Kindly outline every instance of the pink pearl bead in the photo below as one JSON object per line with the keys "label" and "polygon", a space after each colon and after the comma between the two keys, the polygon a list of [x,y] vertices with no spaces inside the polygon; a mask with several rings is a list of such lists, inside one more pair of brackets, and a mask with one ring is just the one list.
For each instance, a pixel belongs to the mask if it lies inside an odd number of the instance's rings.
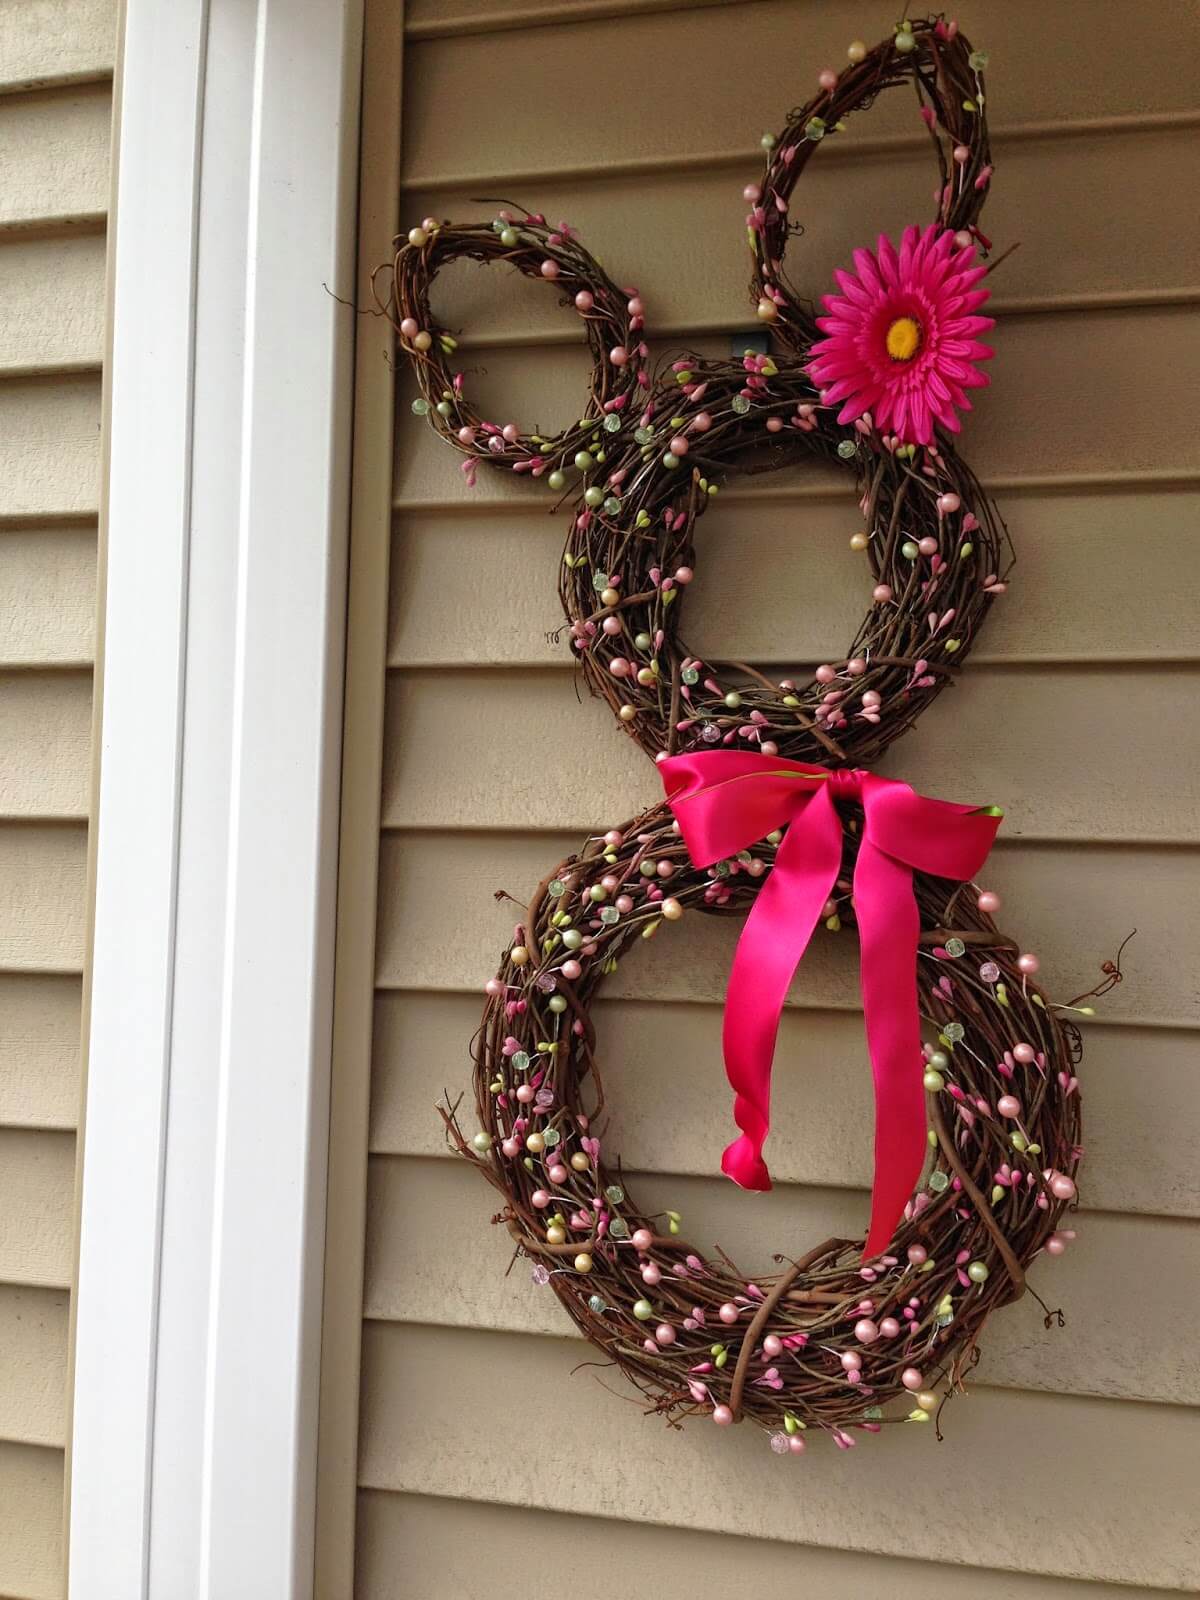
{"label": "pink pearl bead", "polygon": [[719,1426],[727,1426],[733,1423],[733,1412],[727,1405],[719,1404],[714,1409],[712,1416],[713,1422]]}
{"label": "pink pearl bead", "polygon": [[616,850],[623,842],[623,834],[617,830],[610,830],[605,833],[603,842],[609,847]]}
{"label": "pink pearl bead", "polygon": [[1047,1253],[1053,1256],[1063,1255],[1067,1247],[1067,1240],[1056,1232],[1048,1238],[1044,1247]]}
{"label": "pink pearl bead", "polygon": [[675,871],[675,867],[674,863],[668,860],[659,860],[656,869],[659,878],[666,879],[672,877]]}
{"label": "pink pearl bead", "polygon": [[784,425],[782,419],[778,417],[769,417],[766,422],[766,428],[768,432],[777,433],[782,431]]}
{"label": "pink pearl bead", "polygon": [[782,1341],[774,1334],[765,1336],[763,1343],[763,1350],[768,1357],[775,1358],[782,1354],[783,1348]]}
{"label": "pink pearl bead", "polygon": [[405,317],[400,324],[400,330],[402,335],[406,338],[413,338],[419,330],[419,324],[411,317]]}
{"label": "pink pearl bead", "polygon": [[1000,1114],[1005,1117],[1015,1118],[1020,1114],[1021,1102],[1015,1095],[1003,1095],[997,1102],[997,1109]]}
{"label": "pink pearl bead", "polygon": [[609,359],[612,364],[617,367],[622,367],[626,365],[628,361],[628,351],[624,346],[619,345],[612,348],[609,353]]}
{"label": "pink pearl bead", "polygon": [[609,663],[609,670],[611,675],[618,678],[622,678],[628,676],[632,670],[630,662],[625,657],[615,657]]}
{"label": "pink pearl bead", "polygon": [[633,908],[634,903],[631,897],[627,895],[621,895],[616,899],[615,904],[617,910],[622,914],[628,914]]}
{"label": "pink pearl bead", "polygon": [[1040,959],[1032,953],[1024,953],[1019,956],[1016,964],[1020,972],[1025,975],[1034,975],[1040,970]]}
{"label": "pink pearl bead", "polygon": [[965,165],[970,158],[970,151],[967,146],[960,144],[954,147],[953,154],[953,158],[956,163],[960,165]]}
{"label": "pink pearl bead", "polygon": [[621,621],[616,615],[609,615],[604,620],[602,624],[602,631],[608,636],[612,637],[621,633],[623,626]]}
{"label": "pink pearl bead", "polygon": [[574,296],[574,304],[579,311],[585,312],[593,308],[594,304],[594,296],[589,290],[581,290]]}
{"label": "pink pearl bead", "polygon": [[548,1175],[551,1181],[557,1184],[560,1184],[566,1181],[568,1175],[567,1168],[559,1163],[550,1167],[548,1171]]}
{"label": "pink pearl bead", "polygon": [[689,442],[683,435],[676,435],[670,442],[670,451],[679,457],[687,454],[690,447]]}
{"label": "pink pearl bead", "polygon": [[476,434],[474,429],[468,426],[464,426],[458,430],[457,435],[459,442],[468,445],[475,443]]}
{"label": "pink pearl bead", "polygon": [[503,1140],[501,1146],[503,1154],[510,1159],[516,1157],[521,1147],[518,1140],[509,1137]]}
{"label": "pink pearl bead", "polygon": [[862,1365],[862,1357],[857,1351],[849,1350],[841,1353],[840,1360],[842,1366],[845,1371],[858,1370]]}
{"label": "pink pearl bead", "polygon": [[832,682],[836,677],[836,673],[834,668],[827,664],[822,664],[817,667],[814,674],[815,678],[818,683],[825,684]]}
{"label": "pink pearl bead", "polygon": [[872,598],[878,603],[883,603],[890,602],[893,598],[893,590],[888,584],[879,584],[872,590]]}
{"label": "pink pearl bead", "polygon": [[879,1338],[880,1330],[877,1324],[871,1318],[863,1318],[855,1324],[854,1334],[860,1343],[867,1344],[873,1343]]}
{"label": "pink pearl bead", "polygon": [[502,436],[508,443],[514,443],[520,438],[520,430],[517,424],[513,423],[507,423],[502,430]]}
{"label": "pink pearl bead", "polygon": [[919,541],[918,548],[922,555],[929,556],[936,554],[938,547],[938,543],[936,539],[931,536],[926,536]]}
{"label": "pink pearl bead", "polygon": [[640,297],[635,296],[627,302],[627,311],[630,316],[635,317],[640,317],[644,315],[644,304]]}
{"label": "pink pearl bead", "polygon": [[733,1302],[726,1302],[719,1307],[718,1315],[721,1322],[729,1326],[737,1322],[739,1314],[739,1308]]}
{"label": "pink pearl bead", "polygon": [[656,1328],[655,1337],[660,1346],[671,1346],[676,1341],[676,1331],[671,1325],[663,1323]]}
{"label": "pink pearl bead", "polygon": [[556,261],[548,259],[541,262],[540,272],[543,277],[549,280],[557,279],[560,270]]}
{"label": "pink pearl bead", "polygon": [[762,197],[762,192],[759,186],[754,184],[747,184],[743,190],[743,197],[749,204],[754,205],[758,203]]}
{"label": "pink pearl bead", "polygon": [[1055,1173],[1049,1181],[1049,1186],[1052,1193],[1058,1200],[1069,1200],[1074,1198],[1077,1192],[1075,1183],[1067,1174]]}
{"label": "pink pearl bead", "polygon": [[923,1373],[914,1367],[909,1367],[904,1370],[901,1376],[902,1385],[908,1390],[915,1392],[922,1389],[924,1385]]}
{"label": "pink pearl bead", "polygon": [[977,898],[977,907],[983,913],[991,915],[996,913],[1000,908],[1002,903],[1001,898],[997,893],[990,891],[982,891]]}
{"label": "pink pearl bead", "polygon": [[651,1247],[653,1240],[653,1235],[649,1229],[639,1228],[631,1235],[631,1242],[638,1251],[645,1251]]}
{"label": "pink pearl bead", "polygon": [[1036,1052],[1030,1044],[1022,1042],[1014,1045],[1012,1049],[1012,1054],[1015,1061],[1024,1065],[1032,1064],[1036,1058]]}
{"label": "pink pearl bead", "polygon": [[865,673],[867,669],[867,661],[863,658],[853,658],[847,663],[846,672],[851,676],[859,676]]}
{"label": "pink pearl bead", "polygon": [[819,87],[827,91],[834,89],[837,84],[837,74],[831,69],[826,68],[819,73],[818,80]]}
{"label": "pink pearl bead", "polygon": [[[762,740],[759,747],[762,754],[771,756],[778,755],[778,746],[774,741]],[[765,864],[755,860],[747,870],[751,872],[751,876],[760,876],[765,868]]]}
{"label": "pink pearl bead", "polygon": [[551,1204],[552,1197],[547,1190],[539,1189],[534,1191],[531,1197],[531,1202],[535,1208],[544,1209]]}
{"label": "pink pearl bead", "polygon": [[889,1339],[897,1336],[900,1331],[900,1324],[894,1317],[884,1317],[879,1324],[879,1331],[881,1336]]}
{"label": "pink pearl bead", "polygon": [[642,1266],[641,1273],[642,1280],[649,1286],[654,1287],[661,1283],[662,1275],[661,1269],[655,1262],[647,1262]]}
{"label": "pink pearl bead", "polygon": [[576,960],[572,958],[563,963],[562,974],[568,981],[574,982],[581,976],[582,970],[581,964]]}
{"label": "pink pearl bead", "polygon": [[535,1090],[529,1083],[523,1083],[516,1089],[516,1099],[523,1104],[528,1104],[532,1102],[535,1096]]}
{"label": "pink pearl bead", "polygon": [[505,991],[505,986],[498,978],[493,978],[488,980],[484,987],[486,992],[489,996],[496,997],[503,995]]}
{"label": "pink pearl bead", "polygon": [[712,420],[711,415],[706,411],[697,414],[690,425],[692,431],[699,432],[704,432],[709,430],[712,425]]}
{"label": "pink pearl bead", "polygon": [[906,1254],[910,1264],[919,1266],[924,1264],[928,1257],[928,1251],[923,1245],[915,1244],[908,1247]]}
{"label": "pink pearl bead", "polygon": [[691,582],[694,576],[694,570],[689,566],[681,566],[676,571],[674,575],[676,582],[681,585],[686,585]]}
{"label": "pink pearl bead", "polygon": [[958,511],[961,505],[960,497],[954,493],[946,493],[939,496],[937,500],[937,509],[940,515],[946,515]]}
{"label": "pink pearl bead", "polygon": [[806,1442],[798,1435],[792,1435],[789,1440],[789,1448],[790,1452],[797,1455],[803,1453],[806,1449]]}

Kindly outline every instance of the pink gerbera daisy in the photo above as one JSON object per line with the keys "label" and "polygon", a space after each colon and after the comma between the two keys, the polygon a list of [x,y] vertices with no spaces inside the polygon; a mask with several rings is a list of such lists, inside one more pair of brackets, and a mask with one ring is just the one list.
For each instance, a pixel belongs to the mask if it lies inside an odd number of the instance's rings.
{"label": "pink gerbera daisy", "polygon": [[931,445],[935,420],[955,433],[961,428],[956,411],[971,409],[965,390],[990,382],[976,364],[995,353],[974,336],[995,325],[993,319],[976,314],[990,291],[975,287],[987,269],[976,263],[974,246],[956,247],[954,233],[932,224],[922,232],[916,225],[906,228],[898,252],[887,236],[879,236],[877,254],[861,248],[854,252],[855,273],[839,270],[834,274],[842,294],[823,297],[828,314],[815,320],[827,337],[813,344],[808,370],[827,404],[841,403],[838,422],[851,423],[869,412],[877,429],[909,443]]}

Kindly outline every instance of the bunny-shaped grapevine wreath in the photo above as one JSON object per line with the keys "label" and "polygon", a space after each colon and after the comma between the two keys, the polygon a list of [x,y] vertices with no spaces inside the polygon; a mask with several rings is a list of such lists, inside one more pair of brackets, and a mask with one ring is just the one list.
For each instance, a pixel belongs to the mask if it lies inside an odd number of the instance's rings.
{"label": "bunny-shaped grapevine wreath", "polygon": [[[988,357],[979,217],[991,175],[981,56],[944,17],[904,22],[874,50],[854,42],[845,71],[820,73],[819,91],[766,147],[766,175],[745,190],[756,311],[777,349],[723,362],[684,355],[651,368],[641,297],[609,279],[566,225],[509,210],[480,224],[421,223],[398,248],[388,309],[423,392],[413,407],[463,452],[469,482],[480,461],[574,498],[560,590],[576,661],[628,731],[660,764],[667,800],[589,841],[539,883],[493,980],[474,1053],[479,1133],[464,1133],[452,1108],[443,1112],[451,1141],[503,1195],[500,1220],[583,1332],[667,1419],[755,1420],[779,1453],[800,1453],[816,1428],[842,1448],[894,1421],[928,1421],[977,1360],[979,1330],[992,1309],[1023,1294],[1029,1261],[1062,1252],[1072,1235],[1058,1227],[1081,1152],[1076,1031],[1037,987],[1038,962],[995,927],[998,896],[972,886],[998,825],[996,808],[946,804],[864,770],[959,672],[992,601],[1006,589],[1004,525],[950,441]],[[876,1175],[867,1240],[830,1238],[753,1276],[682,1241],[678,1216],[641,1214],[602,1143],[604,1102],[590,1001],[624,954],[694,910],[746,916],[727,991],[724,1044],[739,1130],[722,1166],[743,1187],[765,1189],[771,1058],[787,985],[816,927],[857,926],[876,1108]],[[744,664],[700,662],[678,636],[682,599],[695,574],[695,522],[728,474],[785,467],[811,456],[854,471],[865,528],[851,540],[872,566],[871,608],[843,660],[819,666],[808,683],[774,682]],[[479,417],[427,298],[438,268],[461,255],[547,280],[583,320],[595,371],[581,420],[553,439]],[[858,252],[814,319],[782,276],[791,197],[807,161],[883,90],[911,83],[939,166],[934,223]]]}

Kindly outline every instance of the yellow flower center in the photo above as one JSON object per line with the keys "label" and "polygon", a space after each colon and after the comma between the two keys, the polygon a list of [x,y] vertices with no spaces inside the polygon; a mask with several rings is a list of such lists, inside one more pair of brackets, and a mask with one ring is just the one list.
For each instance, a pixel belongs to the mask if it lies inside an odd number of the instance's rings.
{"label": "yellow flower center", "polygon": [[903,316],[894,320],[887,329],[885,338],[886,348],[889,356],[892,360],[902,362],[910,361],[919,351],[922,340],[922,330],[920,325],[913,317]]}

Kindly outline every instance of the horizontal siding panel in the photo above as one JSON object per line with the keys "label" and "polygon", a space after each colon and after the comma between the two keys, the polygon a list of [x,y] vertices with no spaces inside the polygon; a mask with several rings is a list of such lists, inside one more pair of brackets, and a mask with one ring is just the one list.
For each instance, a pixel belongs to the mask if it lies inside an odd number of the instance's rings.
{"label": "horizontal siding panel", "polygon": [[[1187,1590],[1200,1576],[1194,1550],[1193,1484],[1200,1473],[1200,1431],[1192,1414],[1121,1402],[980,1390],[944,1412],[945,1443],[899,1426],[842,1453],[823,1443],[804,1461],[776,1459],[758,1430],[740,1427],[718,1441],[702,1421],[672,1435],[600,1386],[592,1372],[569,1376],[579,1357],[578,1341],[369,1323],[363,1336],[364,1390],[360,1478],[363,1487],[492,1501],[500,1493],[514,1505],[569,1512],[584,1506],[602,1515],[816,1545]],[[931,1476],[936,1513],[922,1516],[914,1506],[913,1474],[923,1469]],[[541,1420],[534,1447],[519,1444],[531,1415]]]}
{"label": "horizontal siding panel", "polygon": [[[1200,219],[1189,213],[1175,230],[1160,226],[1192,172],[1195,128],[1137,129],[1076,139],[1031,140],[1003,148],[983,224],[998,252],[1018,239],[1022,246],[998,269],[988,285],[1001,306],[1109,294],[1125,297],[1174,289],[1200,291]],[[635,282],[646,305],[650,332],[746,328],[753,320],[741,179],[735,172],[706,170],[665,180],[660,176],[581,179],[535,184],[524,198],[553,221],[568,217],[589,249],[620,282]],[[924,216],[931,175],[928,143],[890,156],[864,155],[855,163],[814,161],[792,205],[805,230],[789,247],[790,276],[797,290],[813,298],[833,286],[833,268],[849,263],[854,249],[885,231],[895,238],[914,217]],[[560,307],[558,294],[505,270],[462,261],[439,273],[434,308],[469,339],[510,340],[568,337],[579,327],[576,314]],[[405,216],[490,220],[495,210],[454,193],[432,191],[405,196]],[[1072,214],[1071,230],[1031,227],[1031,216]],[[1128,197],[1120,231],[1112,227],[1111,195]],[[1142,241],[1137,252],[1126,248],[1129,237]]]}
{"label": "horizontal siding panel", "polygon": [[18,667],[73,667],[90,665],[94,654],[97,552],[97,540],[95,528],[66,526],[0,530],[0,669]]}
{"label": "horizontal siding panel", "polygon": [[0,90],[12,91],[49,83],[103,77],[112,74],[115,56],[117,7],[114,0],[0,0]]}
{"label": "horizontal siding panel", "polygon": [[[1200,1218],[1200,1176],[1192,1153],[1200,1146],[1200,1119],[1195,1040],[1186,1033],[1092,1026],[1086,1032],[1081,1076],[1085,1100],[1086,1160],[1081,1181],[1085,1208]],[[725,1137],[732,1135],[731,1100],[722,1060],[720,1008],[714,1007],[602,1000],[593,1010],[610,1116],[608,1139],[632,1170],[701,1175],[715,1172]],[[872,1175],[872,1095],[861,1017],[854,1013],[791,1010],[782,1018],[772,1099],[771,1169],[778,1182],[867,1187]],[[482,997],[392,992],[380,992],[376,1001],[370,1148],[377,1153],[430,1156],[446,1154],[443,1126],[433,1109],[447,1088],[453,1096],[470,1082],[469,1045],[481,1018]],[[687,1062],[687,1093],[681,1093],[678,1062]]]}
{"label": "horizontal siding panel", "polygon": [[77,1122],[80,1096],[81,985],[80,978],[0,973],[0,1014],[5,1019],[0,1034],[0,1125],[71,1129]]}
{"label": "horizontal siding panel", "polygon": [[[1049,990],[1068,998],[1100,977],[1099,966],[1135,926],[1139,933],[1126,954],[1127,981],[1098,1005],[1105,1019],[1150,1023],[1196,1023],[1200,949],[1191,876],[1179,851],[1059,846],[1051,849],[1011,844],[993,851],[987,882],[1006,897],[1004,920],[1025,948],[1038,951]],[[495,890],[526,898],[547,871],[580,843],[578,836],[463,835],[430,833],[385,835],[381,848],[377,980],[383,988],[481,992],[521,911],[513,903],[493,901]],[[658,938],[636,949],[605,987],[612,997],[721,1002],[741,919],[696,915],[664,927]],[[817,938],[806,955],[791,995],[800,1006],[857,1010],[858,948],[852,933]]]}
{"label": "horizontal siding panel", "polygon": [[26,1289],[0,1284],[0,1439],[51,1446],[65,1445],[65,1417],[68,1317],[69,1297],[65,1291],[49,1289]]}
{"label": "horizontal siding panel", "polygon": [[107,85],[92,88],[52,91],[0,100],[0,168],[6,175],[0,194],[0,229],[39,227],[94,220],[105,215],[109,197],[109,153],[111,118],[111,91]]}
{"label": "horizontal siding panel", "polygon": [[97,376],[58,379],[38,378],[0,382],[0,521],[97,514],[99,494],[100,438],[100,384]]}
{"label": "horizontal siding panel", "polygon": [[81,826],[47,826],[12,824],[0,826],[0,971],[76,973],[82,971],[85,897],[86,829]]}
{"label": "horizontal siding panel", "polygon": [[442,0],[408,0],[405,11],[405,35],[409,39],[461,32],[542,26],[549,22],[586,20],[599,17],[638,15],[664,11],[695,11],[711,5],[741,3],[746,0],[508,0]]}
{"label": "horizontal siding panel", "polygon": [[0,1590],[10,1600],[62,1600],[62,1538],[64,1483],[63,1451],[0,1441]]}
{"label": "horizontal siding panel", "polygon": [[[618,1525],[600,1518],[413,1494],[362,1491],[358,1499],[357,1595],[396,1597],[396,1573],[403,1573],[406,1594],[474,1600],[528,1600],[530,1551],[541,1570],[572,1572],[572,1590],[590,1600],[602,1592],[613,1600],[646,1595],[658,1600],[703,1600],[709,1596],[756,1593],[827,1600],[864,1600],[865,1596],[886,1594],[890,1600],[1132,1600],[1128,1588],[921,1561],[899,1561],[829,1549],[797,1548],[779,1540],[749,1539],[627,1521]],[[603,1589],[582,1590],[579,1580],[587,1572],[602,1575]],[[494,1498],[506,1495],[501,1482]]]}
{"label": "horizontal siding panel", "polygon": [[[1166,417],[1187,415],[1193,399],[1190,377],[1200,359],[1200,319],[1186,306],[1015,316],[1005,320],[997,338],[991,386],[981,393],[963,434],[962,453],[982,478],[1166,471],[1179,474],[1200,472],[1200,438],[1164,424]],[[466,353],[467,394],[484,416],[520,420],[523,426],[550,434],[579,415],[587,393],[587,354],[582,346],[568,350],[540,347]],[[456,455],[423,419],[409,414],[412,380],[406,372],[400,381],[400,425],[396,432],[395,490],[400,504],[499,504],[530,491],[516,475],[481,470],[475,490],[469,490],[455,465]],[[758,480],[777,488],[788,482],[815,485],[823,480],[811,465]],[[701,354],[728,358],[730,340],[688,341]],[[846,473],[847,502],[852,508],[855,494]]]}
{"label": "horizontal siding panel", "polygon": [[0,1283],[61,1288],[69,1286],[72,1273],[75,1141],[72,1134],[0,1128]]}
{"label": "horizontal siding panel", "polygon": [[[804,7],[802,23],[792,0],[713,8],[697,21],[682,15],[633,16],[539,30],[533,73],[529,40],[517,32],[411,42],[406,50],[402,156],[404,177],[420,186],[516,173],[598,166],[745,150],[747,180],[762,166],[754,154],[763,131],[778,129],[788,108],[807,97],[823,65],[843,66],[847,42],[866,33],[871,44],[887,25],[871,30],[857,0]],[[1200,100],[1200,46],[1194,9],[1183,0],[1164,0],[1139,19],[1137,48],[1131,50],[1126,15],[1115,7],[1058,30],[1048,29],[1044,7],[1024,0],[998,8],[971,0],[956,11],[963,28],[991,58],[990,120],[994,129],[1053,117],[1059,121],[1193,109]],[[912,92],[902,86],[850,122],[846,141],[922,131]],[[935,172],[930,158],[928,181],[918,190],[924,215]],[[620,62],[619,98],[614,106],[613,62]],[[481,118],[502,137],[480,139]],[[502,188],[475,190],[484,194],[511,193]]]}
{"label": "horizontal siding panel", "polygon": [[0,673],[0,818],[39,819],[86,819],[89,801],[92,678],[90,673],[64,672]]}
{"label": "horizontal siding panel", "polygon": [[[1200,516],[1200,495],[1185,491],[1077,494],[1001,494],[1000,507],[1012,531],[1018,558],[1007,597],[994,606],[975,646],[969,677],[981,662],[1038,660],[1197,659],[1200,643],[1188,586],[1179,579],[1190,567]],[[683,633],[692,651],[707,660],[726,658],[759,663],[816,662],[842,656],[870,602],[870,568],[846,546],[862,523],[848,483],[841,494],[789,503],[718,501],[698,524],[697,578],[686,594]],[[485,519],[402,514],[397,517],[392,549],[389,663],[394,666],[561,666],[570,658],[565,641],[551,637],[562,621],[555,586],[567,517],[545,506],[539,511],[500,511]],[[1120,606],[1113,606],[1115,578],[1144,539],[1152,541],[1156,559],[1138,563],[1136,583],[1120,582]]]}
{"label": "horizontal siding panel", "polygon": [[[1007,838],[1200,842],[1194,723],[1198,678],[1194,671],[998,670],[975,666],[923,716],[919,733],[881,761],[880,768],[942,798],[1003,805]],[[615,724],[608,703],[582,694],[568,666],[560,672],[410,672],[392,676],[388,686],[382,808],[386,827],[602,829],[662,797],[661,780],[639,747]],[[1123,731],[1120,763],[1114,763],[1111,743],[1096,739],[1096,727],[1119,715]],[[1130,804],[1130,773],[1153,774]],[[479,753],[499,737],[495,762],[481,763]],[[1047,784],[1048,770],[1069,775],[1069,781]]]}
{"label": "horizontal siding panel", "polygon": [[[99,232],[47,237],[0,236],[0,302],[5,308],[0,322],[0,376],[99,366],[103,352],[105,291],[105,238]],[[0,100],[0,119],[6,112]]]}
{"label": "horizontal siding panel", "polygon": [[[1051,1307],[1065,1307],[1067,1330],[1045,1329],[1042,1307],[1031,1297],[996,1314],[984,1333],[978,1381],[998,1386],[1192,1405],[1200,1403],[1200,1379],[1192,1354],[1191,1310],[1200,1266],[1200,1227],[1193,1222],[1099,1216],[1079,1219],[1077,1240],[1063,1258],[1037,1261],[1031,1271],[1030,1283]],[[370,1164],[364,1309],[369,1318],[580,1338],[553,1293],[533,1285],[525,1262],[505,1277],[514,1252],[507,1230],[489,1225],[497,1204],[495,1192],[463,1163],[377,1156]],[[683,1235],[703,1252],[718,1243],[751,1279],[770,1271],[774,1251],[795,1257],[820,1238],[862,1235],[869,1215],[869,1192],[777,1186],[767,1195],[746,1196],[719,1175],[715,1148],[711,1177],[651,1177],[625,1171],[631,1189],[648,1215],[672,1208],[683,1216]],[[1121,1292],[1114,1296],[1106,1265],[1121,1262]],[[712,1334],[695,1340],[695,1360],[701,1359]]]}

